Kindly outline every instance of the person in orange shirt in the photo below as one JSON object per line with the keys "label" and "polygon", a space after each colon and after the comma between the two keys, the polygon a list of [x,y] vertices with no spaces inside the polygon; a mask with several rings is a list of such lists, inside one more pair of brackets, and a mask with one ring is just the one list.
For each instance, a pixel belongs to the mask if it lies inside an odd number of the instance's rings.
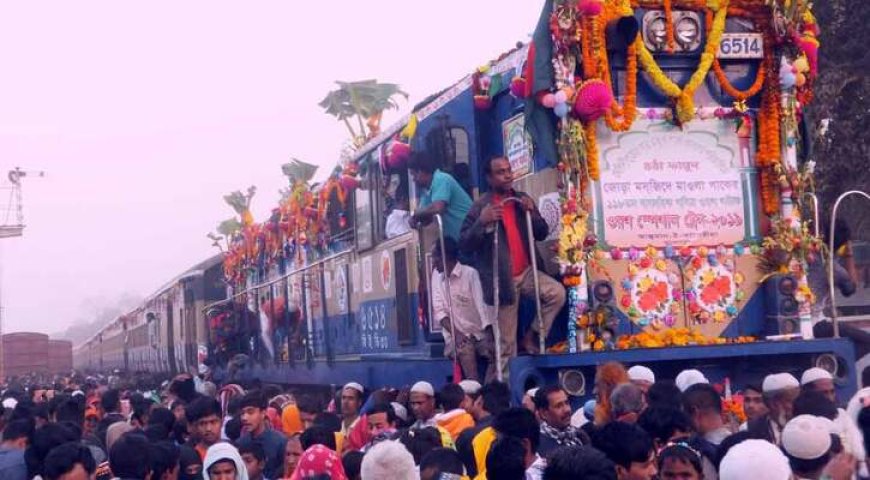
{"label": "person in orange shirt", "polygon": [[458,384],[446,384],[440,392],[439,396],[443,412],[435,417],[436,424],[447,431],[453,440],[455,441],[464,430],[469,428],[473,428],[475,424],[473,417],[464,409],[461,406],[465,398],[465,392]]}
{"label": "person in orange shirt", "polygon": [[289,437],[300,433],[304,430],[299,408],[294,404],[284,405],[281,415],[282,432]]}

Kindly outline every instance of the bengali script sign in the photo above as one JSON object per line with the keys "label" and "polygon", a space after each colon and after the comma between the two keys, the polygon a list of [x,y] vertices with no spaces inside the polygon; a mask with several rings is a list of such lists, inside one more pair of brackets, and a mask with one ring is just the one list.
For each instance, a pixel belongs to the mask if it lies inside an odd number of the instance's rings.
{"label": "bengali script sign", "polygon": [[609,244],[621,247],[671,244],[712,245],[737,243],[744,238],[744,205],[738,153],[742,139],[738,139],[731,122],[715,120],[695,120],[683,130],[652,120],[637,120],[630,132],[621,133],[599,130],[601,153],[600,199],[605,241]]}

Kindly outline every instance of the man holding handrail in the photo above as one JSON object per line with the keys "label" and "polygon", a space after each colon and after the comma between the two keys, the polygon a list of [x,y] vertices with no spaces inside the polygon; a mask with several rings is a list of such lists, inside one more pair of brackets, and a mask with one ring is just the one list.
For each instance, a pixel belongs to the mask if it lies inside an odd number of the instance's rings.
{"label": "man holding handrail", "polygon": [[[550,229],[530,196],[513,189],[513,177],[510,163],[505,157],[495,157],[484,163],[484,171],[490,190],[474,202],[463,223],[460,238],[460,247],[474,258],[482,281],[485,301],[490,305],[494,304],[495,280],[498,279],[499,305],[497,316],[501,349],[500,358],[502,371],[506,371],[508,359],[517,354],[517,333],[519,302],[521,296],[535,296],[533,264],[542,265],[541,260],[533,261],[530,254],[538,255],[537,249],[530,249],[531,241],[544,241]],[[565,303],[566,295],[564,287],[557,281],[542,272],[538,272],[541,328],[536,321],[523,337],[522,346],[528,353],[540,353],[536,336],[546,336],[557,314]],[[534,238],[530,239],[523,222],[527,214],[531,216],[531,230]],[[494,254],[498,259],[498,272],[494,272]],[[498,251],[494,251],[497,239]]]}
{"label": "man holding handrail", "polygon": [[[448,355],[456,358],[463,370],[464,378],[481,381],[478,371],[478,358],[488,363],[484,383],[488,383],[496,378],[496,368],[494,358],[494,341],[492,332],[490,307],[484,303],[481,282],[478,273],[475,269],[458,262],[459,247],[456,241],[449,237],[444,239],[444,252],[441,251],[441,245],[436,243],[433,252],[433,263],[435,270],[432,275],[432,305],[435,318],[450,335],[445,335],[445,339],[448,343],[446,350],[452,348],[452,353],[448,351]],[[448,286],[452,300],[452,312],[445,297]],[[448,270],[449,282],[444,281],[445,274],[443,264]]]}
{"label": "man holding handrail", "polygon": [[415,152],[409,161],[408,168],[415,185],[422,190],[418,208],[411,217],[411,226],[415,228],[429,223],[437,215],[441,215],[444,229],[444,236],[458,240],[462,223],[472,203],[471,199],[458,182],[448,173],[443,172],[437,168],[433,159],[424,152]]}

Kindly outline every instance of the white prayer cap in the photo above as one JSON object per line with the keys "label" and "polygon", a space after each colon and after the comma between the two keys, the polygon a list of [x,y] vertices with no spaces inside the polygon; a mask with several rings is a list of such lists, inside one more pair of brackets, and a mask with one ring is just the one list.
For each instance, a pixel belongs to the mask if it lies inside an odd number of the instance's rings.
{"label": "white prayer cap", "polygon": [[433,386],[429,383],[424,381],[416,382],[412,387],[410,391],[412,393],[421,393],[434,398],[435,395]]}
{"label": "white prayer cap", "polygon": [[788,373],[779,373],[777,374],[772,374],[765,377],[762,386],[763,393],[768,393],[795,388],[799,388],[800,384],[794,376]]}
{"label": "white prayer cap", "polygon": [[533,388],[526,391],[525,394],[526,395],[533,399],[534,399],[536,394],[539,389],[539,388],[535,387],[537,388]]}
{"label": "white prayer cap", "polygon": [[826,370],[817,367],[813,367],[805,371],[802,375],[800,383],[804,386],[816,381],[821,380],[833,380],[831,373]]}
{"label": "white prayer cap", "polygon": [[18,401],[14,398],[10,397],[5,399],[2,402],[2,406],[6,409],[14,409],[17,405]]}
{"label": "white prayer cap", "polygon": [[478,394],[482,387],[480,383],[474,380],[467,379],[460,382],[459,381],[459,385],[465,393],[467,395],[474,395]]}
{"label": "white prayer cap", "polygon": [[831,433],[834,424],[829,420],[811,415],[801,415],[794,418],[787,423],[782,432],[782,446],[789,455],[798,459],[807,460],[814,460],[823,457],[830,449],[832,444]]}
{"label": "white prayer cap", "polygon": [[654,385],[655,382],[655,375],[653,371],[647,367],[642,365],[636,365],[627,370],[629,378],[633,381],[644,381]]}
{"label": "white prayer cap", "polygon": [[364,387],[360,384],[356,382],[350,382],[346,384],[345,384],[343,388],[344,389],[351,389],[356,391],[360,393],[361,395],[364,394]]}
{"label": "white prayer cap", "polygon": [[685,392],[690,386],[697,384],[709,384],[709,380],[705,377],[703,373],[695,369],[688,369],[679,373],[675,380],[675,384],[681,392]]}
{"label": "white prayer cap", "polygon": [[789,480],[792,474],[788,459],[778,447],[764,440],[750,439],[742,442],[731,448],[720,463],[719,480],[744,480],[750,478],[758,478],[760,474],[767,480]]}
{"label": "white prayer cap", "polygon": [[408,413],[406,408],[401,404],[397,402],[392,402],[391,405],[396,416],[403,421],[408,421]]}

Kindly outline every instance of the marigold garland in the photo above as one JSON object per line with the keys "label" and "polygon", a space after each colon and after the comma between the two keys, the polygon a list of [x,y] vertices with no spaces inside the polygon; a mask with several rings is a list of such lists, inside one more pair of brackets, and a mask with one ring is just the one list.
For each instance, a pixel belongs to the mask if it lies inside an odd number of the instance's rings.
{"label": "marigold garland", "polygon": [[584,127],[587,151],[586,159],[589,178],[594,181],[599,180],[600,175],[596,129],[596,121],[584,122]]}
{"label": "marigold garland", "polygon": [[643,43],[639,43],[639,56],[641,64],[650,76],[654,85],[667,95],[676,101],[677,119],[680,123],[685,123],[694,118],[695,112],[693,97],[694,93],[706,77],[712,65],[723,34],[728,11],[727,6],[728,1],[724,0],[716,12],[711,30],[704,51],[701,55],[698,67],[686,85],[682,89],[667,77],[655,60],[652,54]]}
{"label": "marigold garland", "polygon": [[[712,67],[718,82],[725,92],[737,102],[741,102],[756,95],[761,89],[764,84],[767,73],[766,62],[762,61],[759,66],[755,81],[747,90],[738,90],[731,84],[722,68],[718,58],[714,58]],[[772,40],[765,35],[764,42],[764,59],[774,54],[770,45]],[[714,20],[712,11],[708,10],[706,14],[707,34],[710,35],[710,29]]]}
{"label": "marigold garland", "polygon": [[663,0],[663,10],[665,15],[666,33],[666,40],[667,52],[671,53],[675,52],[676,46],[672,7],[672,0]]}
{"label": "marigold garland", "polygon": [[[779,212],[778,177],[775,171],[780,162],[781,154],[780,146],[781,108],[780,98],[779,79],[770,74],[765,81],[761,106],[758,112],[758,147],[756,159],[760,172],[760,188],[764,213],[769,216],[774,215]],[[764,61],[767,71],[773,71],[775,59],[774,55],[767,55]]]}

